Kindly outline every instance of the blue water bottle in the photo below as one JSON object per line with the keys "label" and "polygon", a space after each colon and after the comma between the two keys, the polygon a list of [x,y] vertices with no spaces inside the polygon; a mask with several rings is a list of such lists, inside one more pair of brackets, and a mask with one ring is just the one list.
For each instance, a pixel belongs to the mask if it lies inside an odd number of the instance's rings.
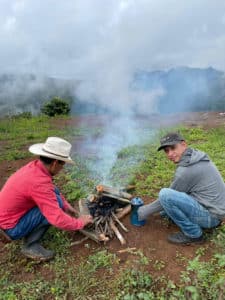
{"label": "blue water bottle", "polygon": [[147,220],[143,220],[139,221],[138,218],[138,214],[137,212],[139,207],[143,205],[144,204],[142,199],[138,197],[136,197],[131,200],[131,205],[132,209],[131,211],[130,220],[131,224],[137,226],[141,226],[145,225],[146,221]]}

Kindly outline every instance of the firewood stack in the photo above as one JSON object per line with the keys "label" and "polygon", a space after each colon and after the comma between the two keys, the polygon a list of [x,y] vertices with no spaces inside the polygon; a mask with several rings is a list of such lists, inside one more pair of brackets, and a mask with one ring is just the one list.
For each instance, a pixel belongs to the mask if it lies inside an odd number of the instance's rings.
{"label": "firewood stack", "polygon": [[133,196],[123,190],[103,185],[98,185],[95,189],[95,193],[88,196],[87,199],[83,199],[79,201],[79,208],[81,214],[90,214],[93,216],[94,222],[86,228],[81,231],[83,234],[97,242],[106,242],[113,238],[114,234],[117,237],[122,245],[126,244],[126,241],[120,231],[128,232],[128,230],[121,221],[122,218],[131,211],[131,207],[130,200]]}

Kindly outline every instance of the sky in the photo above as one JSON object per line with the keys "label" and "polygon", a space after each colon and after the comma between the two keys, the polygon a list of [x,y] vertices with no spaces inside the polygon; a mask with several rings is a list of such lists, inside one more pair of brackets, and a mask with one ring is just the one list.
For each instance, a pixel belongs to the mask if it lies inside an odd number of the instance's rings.
{"label": "sky", "polygon": [[136,70],[143,69],[147,70],[164,69],[183,65],[203,68],[211,66],[225,71],[225,0],[219,0],[156,0],[68,0],[64,1],[50,0],[0,0],[0,68],[1,72],[31,72],[45,74],[58,77],[70,77],[82,79],[108,76],[113,80],[115,74],[128,74]]}
{"label": "sky", "polygon": [[[79,80],[80,84],[74,92],[81,100],[97,102],[111,110],[118,115],[122,112],[126,112],[126,118],[115,118],[114,123],[105,124],[106,132],[95,145],[99,145],[98,153],[101,157],[96,163],[93,169],[104,169],[107,175],[116,159],[117,151],[125,145],[140,143],[140,135],[129,133],[134,131],[138,124],[132,118],[134,102],[139,104],[135,107],[135,113],[150,114],[155,111],[158,98],[168,91],[159,88],[148,91],[133,91],[130,87],[134,73],[141,70],[149,71],[160,70],[167,70],[181,66],[204,68],[212,67],[225,72],[225,0],[87,0],[0,0],[0,73],[30,73],[41,76],[49,76],[58,78]],[[43,78],[33,81],[30,87],[27,83],[15,82],[5,86],[5,90],[0,91],[1,99],[7,97],[12,99],[10,103],[0,102],[0,112],[9,109],[20,109],[19,101],[26,99],[25,94],[44,86]],[[125,139],[132,135],[132,141]],[[107,149],[102,145],[108,145]]]}

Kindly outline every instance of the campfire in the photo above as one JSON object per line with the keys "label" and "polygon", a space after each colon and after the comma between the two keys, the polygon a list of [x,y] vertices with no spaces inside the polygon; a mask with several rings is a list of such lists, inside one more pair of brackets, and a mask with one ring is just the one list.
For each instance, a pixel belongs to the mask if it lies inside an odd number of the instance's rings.
{"label": "campfire", "polygon": [[85,199],[79,200],[79,208],[81,214],[92,214],[94,222],[86,228],[80,231],[87,237],[97,242],[107,242],[115,236],[117,237],[122,245],[123,245],[127,242],[120,231],[128,232],[128,230],[120,220],[131,211],[131,207],[130,200],[132,197],[132,195],[123,190],[103,185],[98,185],[95,189],[95,193],[91,194]]}

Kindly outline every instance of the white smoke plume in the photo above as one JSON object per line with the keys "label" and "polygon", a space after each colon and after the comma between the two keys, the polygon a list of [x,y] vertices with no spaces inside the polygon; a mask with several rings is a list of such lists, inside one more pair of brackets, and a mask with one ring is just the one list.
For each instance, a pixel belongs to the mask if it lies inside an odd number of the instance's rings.
{"label": "white smoke plume", "polygon": [[[109,0],[105,1],[99,0],[56,1],[50,0],[43,1],[27,0],[0,0],[0,37],[1,41],[0,54],[0,67],[1,73],[34,74],[39,77],[52,77],[75,80],[81,82],[79,89],[75,88],[74,93],[79,96],[81,100],[97,103],[119,116],[123,115],[126,123],[115,130],[116,134],[108,129],[117,127],[117,118],[113,124],[105,124],[105,139],[112,140],[113,154],[122,146],[140,141],[136,134],[124,134],[121,128],[128,129],[133,122],[134,113],[147,115],[156,112],[157,102],[167,91],[160,85],[150,91],[145,90],[141,91],[132,86],[134,74],[139,70],[167,70],[171,68],[182,66],[205,68],[212,67],[225,71],[225,65],[224,55],[225,49],[225,2],[221,0],[216,1],[206,0],[177,1],[173,0]],[[12,87],[0,92],[0,94],[8,96],[10,105],[17,106],[24,103],[25,96],[20,97],[20,85],[16,84]],[[7,106],[6,101],[2,100],[0,108],[5,110]],[[25,90],[28,94],[35,86],[25,86]],[[133,136],[132,140],[126,140],[123,136]],[[36,84],[41,86],[44,82],[38,80]],[[113,147],[114,143],[119,146]]]}

